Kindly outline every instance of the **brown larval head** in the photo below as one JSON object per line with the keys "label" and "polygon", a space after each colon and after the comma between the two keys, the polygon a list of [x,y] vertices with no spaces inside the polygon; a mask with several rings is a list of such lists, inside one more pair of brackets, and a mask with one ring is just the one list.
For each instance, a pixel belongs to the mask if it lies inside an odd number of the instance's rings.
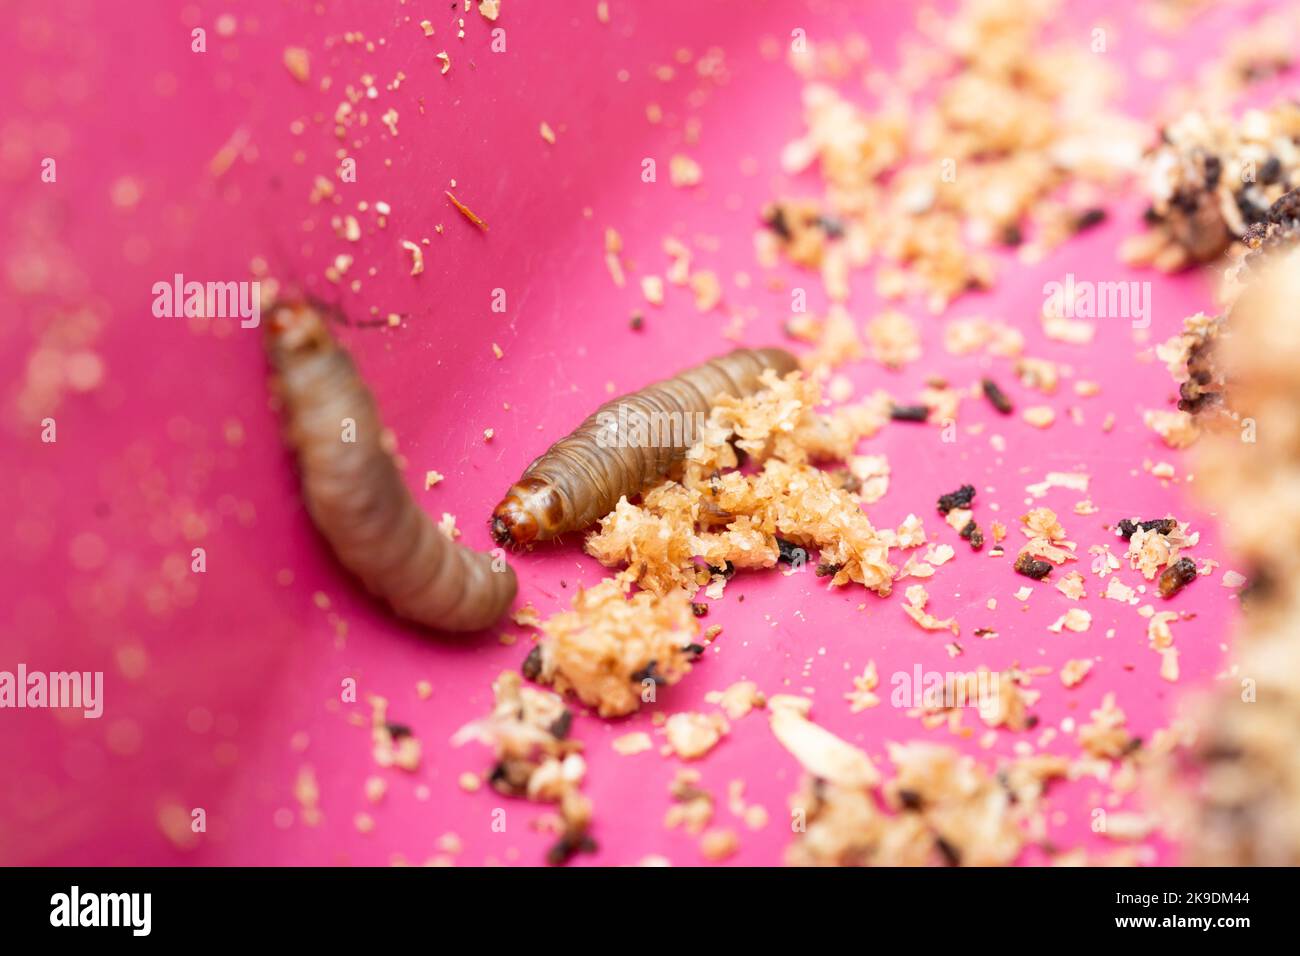
{"label": "brown larval head", "polygon": [[327,325],[326,307],[304,301],[288,301],[280,300],[272,306],[267,324],[267,349],[273,361],[278,365],[282,357],[289,354],[315,351],[329,344],[332,340]]}
{"label": "brown larval head", "polygon": [[491,522],[491,535],[498,544],[505,545],[523,546],[535,540],[552,538],[556,533],[563,511],[559,496],[549,482],[539,478],[525,478],[514,485],[494,510]]}

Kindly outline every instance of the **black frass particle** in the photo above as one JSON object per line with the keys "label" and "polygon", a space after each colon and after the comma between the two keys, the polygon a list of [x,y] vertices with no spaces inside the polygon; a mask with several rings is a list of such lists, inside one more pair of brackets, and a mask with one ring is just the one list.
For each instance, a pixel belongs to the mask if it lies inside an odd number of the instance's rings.
{"label": "black frass particle", "polygon": [[828,238],[838,238],[844,235],[844,227],[842,221],[835,217],[827,214],[822,214],[817,221],[818,224]]}
{"label": "black frass particle", "polygon": [[1017,559],[1013,569],[1018,573],[1035,580],[1042,580],[1052,571],[1053,565],[1049,562],[1035,558],[1029,552],[1023,552]]}
{"label": "black frass particle", "polygon": [[734,576],[735,572],[735,567],[732,562],[726,561],[724,567],[720,568],[713,565],[707,565],[707,569],[711,575],[720,575],[728,580]]}
{"label": "black frass particle", "polygon": [[957,848],[942,837],[936,836],[935,841],[935,845],[943,857],[946,863],[951,866],[960,866],[961,856]]}
{"label": "black frass particle", "polygon": [[1222,172],[1222,161],[1216,156],[1211,155],[1204,158],[1204,172],[1205,184],[1208,190],[1213,191],[1217,186],[1221,178]]}
{"label": "black frass particle", "polygon": [[954,509],[965,508],[970,506],[976,493],[975,487],[966,483],[953,492],[941,495],[938,501],[938,509],[940,513],[947,514]]}
{"label": "black frass particle", "polygon": [[537,680],[540,675],[542,667],[542,654],[540,645],[535,645],[530,651],[524,660],[521,668],[521,672],[524,677],[531,681]]}
{"label": "black frass particle", "polygon": [[1269,223],[1281,225],[1293,224],[1300,219],[1300,189],[1292,189],[1273,203],[1268,212],[1267,219]]}
{"label": "black frass particle", "polygon": [[765,210],[763,216],[763,224],[783,239],[788,240],[793,237],[782,206],[772,205]]}
{"label": "black frass particle", "polygon": [[664,677],[657,673],[657,661],[651,660],[644,669],[634,672],[631,676],[631,680],[639,683],[650,679],[656,685],[662,685],[666,682]]}
{"label": "black frass particle", "polygon": [[998,412],[1005,415],[1013,413],[1013,406],[1010,400],[995,381],[989,378],[983,378],[981,384],[983,394]]}
{"label": "black frass particle", "polygon": [[566,833],[548,850],[546,858],[549,864],[555,866],[563,865],[579,852],[592,853],[596,851],[597,845],[592,838],[584,833]]}
{"label": "black frass particle", "polygon": [[900,405],[895,404],[891,407],[890,418],[897,421],[920,422],[927,422],[929,415],[929,407],[922,405]]}
{"label": "black frass particle", "polygon": [[1083,232],[1100,224],[1106,220],[1107,216],[1105,209],[1099,207],[1095,207],[1087,210],[1080,214],[1075,221],[1074,226],[1076,232]]}
{"label": "black frass particle", "polygon": [[1162,597],[1169,598],[1180,592],[1183,588],[1197,577],[1197,571],[1195,563],[1191,558],[1182,557],[1162,572],[1158,580],[1158,589]]}
{"label": "black frass particle", "polygon": [[1269,208],[1257,201],[1248,192],[1244,191],[1236,195],[1236,204],[1248,226],[1266,220],[1269,212]]}
{"label": "black frass particle", "polygon": [[802,548],[787,540],[778,537],[776,539],[779,550],[778,562],[792,564],[805,562],[807,557],[807,552]]}
{"label": "black frass particle", "polygon": [[558,739],[565,739],[568,735],[572,726],[573,716],[572,712],[566,708],[550,725],[549,730],[552,736]]}
{"label": "black frass particle", "polygon": [[1178,526],[1173,518],[1162,518],[1145,521],[1135,522],[1130,519],[1122,519],[1117,525],[1123,539],[1130,539],[1135,532],[1140,529],[1148,532],[1153,530],[1162,535],[1168,535]]}

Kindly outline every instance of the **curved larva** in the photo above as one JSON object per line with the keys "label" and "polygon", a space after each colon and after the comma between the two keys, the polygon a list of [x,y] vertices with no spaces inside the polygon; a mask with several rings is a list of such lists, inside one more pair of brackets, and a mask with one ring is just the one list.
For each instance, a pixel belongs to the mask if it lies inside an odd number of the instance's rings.
{"label": "curved larva", "polygon": [[[605,403],[568,436],[557,442],[529,466],[494,510],[490,528],[497,543],[520,545],[584,528],[610,512],[622,496],[638,494],[647,484],[664,476],[699,436],[693,425],[707,416],[718,394],[740,397],[755,392],[761,373],[770,367],[783,376],[798,367],[795,357],[783,349],[738,349],[643,389]],[[656,422],[661,425],[657,439],[649,441],[626,440],[640,425],[646,429]],[[669,427],[664,435],[663,424],[681,423],[682,428]]]}
{"label": "curved larva", "polygon": [[[386,601],[398,616],[435,629],[450,631],[475,631],[493,624],[513,601],[518,585],[513,571],[502,561],[494,572],[493,558],[452,542],[414,501],[382,440],[382,426],[373,397],[361,379],[349,355],[333,339],[319,310],[306,305],[276,305],[268,324],[268,346],[285,412],[287,441],[298,454],[305,502],[315,524],[331,545],[340,563],[360,578],[370,592]],[[343,429],[350,418],[356,441],[343,441]]]}

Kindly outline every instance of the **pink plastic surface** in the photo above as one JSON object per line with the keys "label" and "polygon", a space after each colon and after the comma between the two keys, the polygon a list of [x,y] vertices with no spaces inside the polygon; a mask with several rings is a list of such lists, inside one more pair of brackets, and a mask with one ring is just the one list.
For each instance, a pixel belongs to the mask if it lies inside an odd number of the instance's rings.
{"label": "pink plastic surface", "polygon": [[[0,149],[5,454],[0,462],[0,668],[104,670],[105,716],[93,721],[54,711],[0,711],[0,861],[11,863],[383,864],[427,861],[444,833],[460,837],[459,863],[539,863],[551,838],[530,827],[540,808],[457,785],[460,774],[489,767],[483,747],[450,747],[452,732],[490,707],[492,677],[519,664],[530,643],[502,646],[495,635],[434,638],[392,620],[337,567],[302,510],[294,468],[269,407],[260,333],[220,320],[201,328],[150,313],[155,281],[245,279],[255,256],[361,319],[402,314],[400,329],[342,329],[409,461],[408,481],[430,514],[454,513],[468,545],[489,548],[485,517],[521,468],[602,401],[733,346],[722,334],[732,312],[744,316],[744,344],[780,344],[789,295],[762,282],[750,239],[762,204],[777,194],[819,194],[815,175],[787,180],[776,157],[801,128],[799,79],[759,51],[765,37],[867,35],[880,65],[896,63],[896,39],[913,28],[899,4],[610,2],[611,24],[598,23],[593,2],[504,1],[505,53],[491,52],[490,25],[471,10],[460,41],[448,3],[109,3],[17,6],[5,31]],[[1086,715],[1111,690],[1141,737],[1169,721],[1179,696],[1219,672],[1236,602],[1215,573],[1172,601],[1183,680],[1164,682],[1135,609],[1102,599],[1089,575],[1090,632],[1047,632],[1071,603],[1045,583],[1022,608],[1009,560],[971,554],[933,511],[936,497],[966,481],[978,486],[977,517],[1015,524],[1031,484],[1052,471],[1087,470],[1097,515],[1072,515],[1079,493],[1054,489],[1041,503],[1057,509],[1084,557],[1121,516],[1177,514],[1203,535],[1193,554],[1230,564],[1211,517],[1194,504],[1184,462],[1141,424],[1144,409],[1168,407],[1174,388],[1125,320],[1103,321],[1087,349],[1044,340],[1038,322],[1043,282],[1063,277],[1154,281],[1152,344],[1211,301],[1202,279],[1135,273],[1116,265],[1115,246],[1136,228],[1143,204],[1136,195],[1110,206],[1110,220],[1030,269],[1004,258],[994,293],[960,299],[943,319],[908,305],[924,330],[925,359],[896,374],[865,362],[846,369],[862,394],[878,385],[906,398],[935,373],[962,385],[991,370],[1021,407],[1035,403],[1002,360],[949,357],[940,343],[945,319],[981,313],[1023,328],[1028,354],[1062,361],[1103,391],[1084,400],[1066,386],[1051,400],[1059,421],[1045,432],[967,401],[953,445],[932,428],[896,423],[860,449],[889,456],[891,491],[868,512],[879,527],[916,513],[958,556],[928,583],[933,612],[962,622],[962,658],[903,616],[901,590],[883,601],[856,588],[828,591],[815,575],[739,574],[706,619],[725,630],[691,675],[638,715],[618,722],[580,715],[600,851],[578,863],[632,864],[653,853],[683,865],[702,862],[696,839],[662,826],[677,758],[616,755],[612,738],[652,727],[652,714],[711,708],[703,697],[744,677],[766,691],[812,694],[816,720],[882,759],[887,739],[958,743],[990,762],[1030,734],[1001,733],[993,752],[921,725],[887,702],[893,672],[1060,664],[1091,656],[1099,663],[1077,690],[1041,677],[1040,729]],[[715,823],[741,832],[737,864],[778,864],[790,839],[786,804],[800,773],[756,711],[698,766],[719,804]],[[57,421],[58,443],[41,444],[39,424],[15,410],[44,334],[60,318],[84,308],[103,323],[89,348],[104,360],[103,384],[40,407]],[[1060,20],[1084,44],[1095,21],[1110,26],[1113,61],[1126,72],[1151,43],[1176,53],[1174,78],[1189,76],[1195,54],[1217,50],[1239,12],[1217,11],[1180,38],[1152,40],[1126,3]],[[514,557],[523,602],[548,615],[607,574],[573,540]],[[701,317],[686,290],[670,286],[663,309],[645,307],[637,277],[666,269],[661,241],[673,234],[724,280],[725,307]],[[376,770],[371,755],[366,695],[388,697],[390,719],[410,725],[425,747],[418,773]],[[1102,787],[1086,780],[1053,788],[1054,843],[1106,851],[1087,826]],[[334,109],[364,73],[375,77],[368,124],[334,138]],[[308,202],[315,176],[332,177],[342,147],[359,165],[339,207]],[[870,658],[882,674],[882,706],[853,715],[842,697]],[[731,779],[772,815],[767,827],[751,833],[725,807]],[[304,826],[292,788],[304,764],[318,777],[323,823]],[[602,263],[605,228],[618,229],[635,272],[616,289]],[[673,189],[665,172],[675,151],[700,161],[705,181],[692,191]],[[728,83],[705,81],[675,56],[725,50]],[[175,845],[159,821],[204,808],[208,832]],[[286,45],[311,51],[311,84],[298,85],[281,64]],[[860,322],[878,309],[869,275],[855,276],[850,310]],[[1155,92],[1134,77],[1124,93],[1134,115],[1150,115]],[[209,163],[233,136],[248,144],[227,172],[215,177]],[[350,244],[330,229],[331,214],[356,214],[365,236]],[[424,274],[411,278],[401,239],[426,239]],[[453,190],[490,225],[484,233],[459,216],[442,192]],[[813,312],[826,307],[819,282],[784,266],[779,274],[808,288]],[[339,252],[355,257],[340,287],[321,278]],[[1180,479],[1166,484],[1143,470],[1143,460],[1173,462]],[[374,773],[388,780],[388,796],[372,806],[362,785]],[[190,574],[190,550],[206,548],[207,573]],[[360,703],[339,703],[344,679],[357,680]],[[58,183],[39,181],[43,157],[57,159]],[[642,158],[658,160],[658,183],[640,181]],[[207,29],[207,53],[189,50],[196,26]],[[379,119],[390,105],[399,112],[395,138]],[[507,290],[506,314],[489,308],[496,288]],[[490,826],[496,807],[507,808],[505,833]],[[699,121],[699,144],[684,143],[688,121]],[[362,811],[376,820],[368,835],[353,824]],[[232,36],[217,30],[220,15],[236,17]],[[647,315],[642,332],[628,329],[634,309]],[[662,106],[663,123],[647,122],[648,103]],[[991,451],[989,433],[1006,436],[1005,453]],[[425,492],[427,468],[447,479]],[[374,203],[393,210],[379,229]]]}

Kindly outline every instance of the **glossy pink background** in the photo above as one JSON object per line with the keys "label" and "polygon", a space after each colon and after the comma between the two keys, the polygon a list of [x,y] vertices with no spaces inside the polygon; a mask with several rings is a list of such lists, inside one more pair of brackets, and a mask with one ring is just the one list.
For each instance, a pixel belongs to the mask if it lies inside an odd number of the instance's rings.
{"label": "glossy pink background", "polygon": [[[484,518],[525,464],[614,390],[629,390],[731,346],[721,335],[731,310],[744,316],[746,344],[777,344],[789,294],[766,288],[750,241],[761,203],[778,193],[818,194],[815,175],[788,182],[776,164],[781,147],[801,130],[798,78],[759,53],[764,37],[866,35],[881,66],[896,62],[895,39],[912,28],[894,4],[611,2],[612,24],[597,23],[594,2],[503,1],[507,53],[490,52],[489,24],[470,11],[462,42],[445,3],[134,3],[67,0],[56,9],[14,5],[4,37],[0,151],[4,450],[0,465],[0,668],[104,670],[107,709],[99,722],[36,711],[0,711],[0,861],[11,863],[382,864],[431,858],[442,833],[460,836],[460,863],[539,862],[550,839],[529,827],[539,808],[458,788],[459,774],[488,768],[484,749],[450,747],[451,733],[489,708],[491,678],[522,660],[528,640],[430,638],[389,619],[335,565],[306,519],[268,401],[260,335],[220,321],[205,329],[151,315],[151,284],[180,272],[197,281],[244,279],[255,255],[345,307],[354,318],[403,313],[399,330],[344,330],[409,463],[408,480],[430,513],[453,512],[470,546],[489,547]],[[1028,485],[1052,470],[1088,469],[1097,516],[1072,516],[1075,492],[1048,494],[1080,548],[1115,539],[1102,526],[1126,515],[1177,513],[1203,532],[1196,556],[1224,560],[1214,527],[1180,481],[1166,487],[1141,469],[1143,458],[1183,463],[1142,426],[1141,411],[1170,403],[1173,388],[1160,365],[1141,362],[1127,321],[1102,321],[1090,349],[1045,341],[1036,321],[1048,279],[1150,279],[1115,264],[1116,243],[1134,229],[1143,205],[1137,197],[1110,206],[1111,219],[1031,270],[1005,260],[996,292],[962,299],[947,314],[999,316],[1025,330],[1028,354],[1056,359],[1105,386],[1099,398],[1077,399],[1067,382],[1051,401],[1061,420],[1044,433],[966,402],[957,443],[940,444],[938,430],[894,425],[861,448],[891,460],[891,491],[869,514],[882,527],[915,512],[959,555],[928,584],[935,613],[960,619],[966,656],[950,662],[941,636],[912,626],[894,598],[825,590],[815,576],[739,575],[706,620],[726,629],[694,673],[645,712],[622,722],[580,717],[601,852],[580,861],[624,865],[658,853],[681,865],[702,861],[695,840],[662,827],[676,758],[615,755],[610,739],[651,725],[651,713],[708,708],[703,695],[746,677],[768,692],[812,693],[816,720],[881,757],[885,740],[955,740],[887,705],[890,673],[1100,659],[1088,681],[1072,692],[1044,677],[1040,727],[1086,713],[1112,690],[1140,736],[1168,721],[1177,695],[1219,671],[1235,602],[1215,577],[1199,581],[1171,606],[1197,615],[1175,625],[1184,681],[1164,683],[1136,611],[1090,594],[1091,632],[1057,635],[1045,630],[1070,604],[1047,585],[1021,611],[1009,562],[967,552],[933,512],[935,497],[965,481],[978,485],[981,522],[1022,514]],[[739,864],[777,864],[789,839],[785,805],[800,772],[756,712],[698,766],[719,803],[715,824],[740,830]],[[55,405],[59,442],[48,446],[13,408],[38,339],[57,317],[85,307],[102,319],[103,386]],[[333,236],[327,207],[307,202],[313,179],[337,166],[331,118],[345,86],[367,72],[381,91],[347,139],[359,179],[338,189],[366,233],[356,245]],[[1007,362],[947,356],[938,319],[911,305],[924,330],[925,358],[899,374],[864,363],[847,370],[861,392],[880,385],[905,398],[936,372],[964,384],[991,369],[1021,406],[1038,402],[1014,383]],[[574,541],[515,557],[523,601],[548,614],[605,573]],[[685,290],[670,287],[665,308],[645,308],[635,277],[667,267],[659,245],[669,233],[697,246],[696,262],[724,278],[725,308],[701,317]],[[416,775],[373,768],[365,704],[338,705],[341,680],[390,699],[390,718],[413,727],[426,754]],[[1114,62],[1126,71],[1152,41],[1124,3],[1061,18],[1060,30],[1085,42],[1095,21],[1109,25]],[[1210,303],[1203,280],[1156,279],[1152,342]],[[1103,850],[1086,827],[1099,787],[1085,781],[1053,789],[1049,805],[1066,813],[1054,842]],[[1178,54],[1175,76],[1187,76],[1192,53],[1215,50],[1240,13],[1225,9],[1161,46]],[[304,763],[319,777],[323,825],[275,825]],[[681,47],[698,54],[722,47],[730,81],[716,86],[681,65],[668,83],[654,75]],[[157,820],[166,806],[206,809],[209,831],[188,850],[167,842]],[[841,697],[870,657],[877,661],[885,704],[854,716]],[[726,782],[738,778],[773,819],[751,833],[726,810]],[[604,228],[617,228],[638,271],[617,290],[602,263]],[[702,162],[704,184],[687,192],[668,185],[667,158],[680,150]],[[355,255],[356,294],[328,286],[321,274],[338,252]],[[312,51],[312,85],[295,84],[280,62],[288,44]],[[208,162],[239,129],[252,148],[216,179]],[[442,192],[454,178],[457,194],[491,224],[482,234],[451,209]],[[877,308],[869,276],[856,277],[850,309],[861,322]],[[400,240],[428,236],[424,274],[412,279]],[[1134,115],[1151,115],[1154,92],[1134,79],[1124,93]],[[384,803],[371,807],[361,787],[373,772],[390,782]],[[1007,437],[1005,455],[964,429],[976,421]],[[139,187],[139,203],[123,210],[110,197],[125,176]],[[780,275],[807,286],[813,311],[826,307],[820,283],[783,268]],[[361,201],[392,204],[386,229],[355,207]],[[193,546],[207,549],[207,574],[187,573]],[[349,628],[341,647],[318,591]],[[58,183],[39,182],[42,157],[58,159]],[[191,27],[208,29],[207,53],[190,53]],[[657,158],[661,181],[642,184],[640,161]],[[507,290],[508,313],[490,312],[491,289]],[[396,139],[378,119],[390,105],[400,114]],[[683,146],[687,118],[700,121],[699,145]],[[507,832],[492,832],[491,811],[506,806]],[[424,492],[425,469],[443,471],[445,483]],[[377,820],[369,836],[352,825],[362,810]],[[214,29],[226,12],[239,22],[230,38]],[[998,755],[1031,735],[999,734]],[[443,77],[433,54],[444,48],[454,67]],[[553,147],[537,135],[543,120],[559,134]],[[647,313],[643,332],[627,328],[634,309]],[[377,47],[336,42],[356,30]],[[647,103],[663,106],[662,125],[647,122]],[[428,16],[438,33],[427,39],[415,24]]]}

